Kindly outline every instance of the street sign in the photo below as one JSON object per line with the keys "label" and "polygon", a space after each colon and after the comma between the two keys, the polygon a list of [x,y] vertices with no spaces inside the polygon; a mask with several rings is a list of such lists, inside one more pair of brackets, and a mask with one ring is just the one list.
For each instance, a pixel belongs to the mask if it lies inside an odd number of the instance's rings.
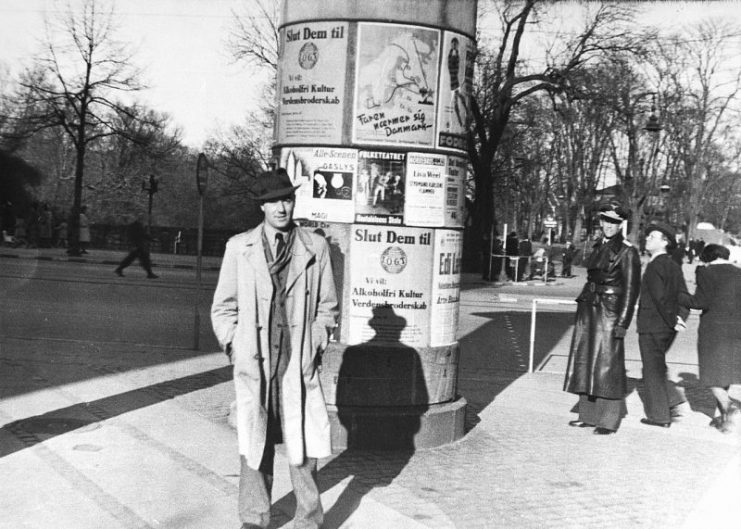
{"label": "street sign", "polygon": [[209,164],[206,156],[202,153],[200,153],[197,160],[196,175],[196,179],[197,187],[198,191],[201,196],[205,193],[207,185]]}

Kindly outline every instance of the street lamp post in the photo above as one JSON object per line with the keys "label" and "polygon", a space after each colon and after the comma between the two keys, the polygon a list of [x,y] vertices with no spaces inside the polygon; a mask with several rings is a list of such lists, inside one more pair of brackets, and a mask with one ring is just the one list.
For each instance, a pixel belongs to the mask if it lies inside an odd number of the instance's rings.
{"label": "street lamp post", "polygon": [[147,229],[148,233],[151,233],[152,216],[152,212],[153,196],[158,190],[158,182],[154,175],[150,175],[148,181],[143,179],[142,184],[142,190],[148,192],[148,222]]}
{"label": "street lamp post", "polygon": [[[647,173],[654,167],[655,159],[658,152],[658,141],[659,135],[663,128],[660,120],[656,113],[656,93],[650,93],[652,99],[650,113],[643,128],[651,137],[651,148],[646,161],[642,156],[639,164],[641,175],[644,179],[644,185],[648,182],[647,192],[652,195],[655,193],[655,170],[649,182]],[[661,206],[664,210],[662,214],[666,217],[665,197],[671,188],[665,182],[659,187],[660,195],[654,199],[654,203],[651,214],[654,215],[657,206]]]}

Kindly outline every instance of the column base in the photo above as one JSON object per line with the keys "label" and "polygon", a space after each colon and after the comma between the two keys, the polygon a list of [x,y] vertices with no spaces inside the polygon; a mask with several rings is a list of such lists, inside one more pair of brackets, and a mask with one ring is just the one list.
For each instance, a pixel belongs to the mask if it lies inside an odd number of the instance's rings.
{"label": "column base", "polygon": [[348,448],[378,450],[410,450],[435,447],[450,443],[463,437],[466,406],[466,401],[462,396],[450,402],[425,406],[400,406],[378,407],[352,406],[328,406],[330,420],[333,451],[338,452]]}

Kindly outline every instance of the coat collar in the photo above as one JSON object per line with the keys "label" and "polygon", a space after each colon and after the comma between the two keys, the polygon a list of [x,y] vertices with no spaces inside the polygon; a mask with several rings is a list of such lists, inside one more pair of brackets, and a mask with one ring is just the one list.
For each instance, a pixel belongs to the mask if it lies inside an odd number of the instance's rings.
{"label": "coat collar", "polygon": [[[253,267],[257,274],[258,284],[272,288],[272,283],[262,243],[262,234],[264,222],[244,234],[242,254]],[[292,248],[291,259],[289,265],[286,287],[287,293],[315,256],[313,245],[309,236],[300,227],[295,227],[296,232]]]}
{"label": "coat collar", "polygon": [[618,233],[609,239],[602,238],[594,244],[594,248],[598,248],[606,244],[612,251],[616,253],[620,251],[623,245],[623,235],[620,233]]}

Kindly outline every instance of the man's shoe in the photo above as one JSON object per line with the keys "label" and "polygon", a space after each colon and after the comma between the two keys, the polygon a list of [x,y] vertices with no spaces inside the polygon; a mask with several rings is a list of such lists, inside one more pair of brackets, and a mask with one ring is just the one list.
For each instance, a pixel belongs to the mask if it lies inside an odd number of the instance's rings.
{"label": "man's shoe", "polygon": [[123,275],[122,270],[117,268],[117,269],[114,270],[114,273],[120,277],[124,277],[124,273]]}
{"label": "man's shoe", "polygon": [[149,273],[147,276],[147,278],[151,279],[155,279],[159,277],[159,276],[153,273]]}
{"label": "man's shoe", "polygon": [[643,424],[665,428],[669,428],[671,425],[671,423],[664,423],[651,420],[646,418],[643,418],[639,421]]}
{"label": "man's shoe", "polygon": [[616,431],[605,428],[601,427],[596,427],[593,432],[594,435],[608,435],[616,433],[614,432]]}
{"label": "man's shoe", "polygon": [[595,426],[579,420],[573,420],[568,422],[568,426],[583,428]]}

